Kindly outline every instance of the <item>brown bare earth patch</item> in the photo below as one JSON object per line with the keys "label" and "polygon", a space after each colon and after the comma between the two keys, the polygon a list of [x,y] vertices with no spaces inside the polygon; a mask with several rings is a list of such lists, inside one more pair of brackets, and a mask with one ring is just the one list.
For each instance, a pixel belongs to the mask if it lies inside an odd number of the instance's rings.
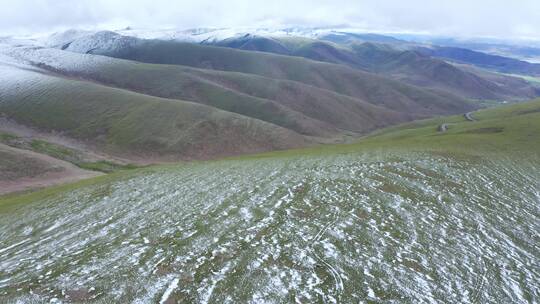
{"label": "brown bare earth patch", "polygon": [[[104,160],[113,161],[119,163],[128,163],[133,161],[102,153],[99,148],[89,142],[85,142],[69,137],[65,136],[59,132],[47,132],[21,124],[7,117],[0,115],[0,133],[11,134],[20,137],[23,141],[41,140],[78,151],[83,159],[88,162]],[[141,164],[148,164],[142,160],[141,160]]]}
{"label": "brown bare earth patch", "polygon": [[15,148],[0,144],[0,195],[14,192],[18,192],[76,181],[101,175],[102,173],[91,171],[81,169],[70,163],[41,154],[30,151]]}

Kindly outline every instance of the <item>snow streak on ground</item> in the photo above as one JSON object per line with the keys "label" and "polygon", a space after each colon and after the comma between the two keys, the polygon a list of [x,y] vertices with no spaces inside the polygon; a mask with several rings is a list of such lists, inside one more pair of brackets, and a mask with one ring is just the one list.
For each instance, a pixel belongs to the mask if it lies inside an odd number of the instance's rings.
{"label": "snow streak on ground", "polygon": [[177,301],[204,303],[272,303],[295,302],[351,303],[366,302],[445,303],[532,303],[540,301],[540,221],[540,167],[536,162],[487,161],[423,154],[396,157],[365,154],[353,154],[330,157],[249,160],[192,164],[102,186],[78,190],[63,198],[23,205],[0,216],[0,301],[88,301],[148,303],[170,303]]}

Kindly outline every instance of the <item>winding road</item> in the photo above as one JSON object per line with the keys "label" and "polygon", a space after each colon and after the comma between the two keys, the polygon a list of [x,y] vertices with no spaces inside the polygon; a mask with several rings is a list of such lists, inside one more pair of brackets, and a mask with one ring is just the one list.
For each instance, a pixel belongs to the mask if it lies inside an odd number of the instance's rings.
{"label": "winding road", "polygon": [[467,112],[469,113],[465,113],[464,116],[467,121],[470,121],[473,122],[477,120],[473,117],[472,116],[472,112]]}
{"label": "winding road", "polygon": [[[468,112],[463,115],[466,120],[472,122],[478,121],[472,116],[472,114],[474,112]],[[443,133],[447,131],[449,127],[449,125],[448,123],[444,123],[440,125],[438,129],[439,132]]]}

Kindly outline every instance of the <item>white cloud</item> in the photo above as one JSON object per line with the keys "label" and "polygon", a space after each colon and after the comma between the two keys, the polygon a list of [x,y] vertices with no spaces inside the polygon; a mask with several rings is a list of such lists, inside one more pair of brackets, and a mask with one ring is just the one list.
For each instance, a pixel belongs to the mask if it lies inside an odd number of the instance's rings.
{"label": "white cloud", "polygon": [[540,0],[518,0],[514,1],[500,0],[354,0],[288,0],[230,0],[226,1],[196,0],[192,1],[138,0],[0,0],[0,32],[21,32],[50,31],[68,28],[94,27],[103,28],[119,27],[127,25],[150,28],[171,27],[186,28],[210,26],[221,27],[248,26],[290,26],[294,25],[313,26],[352,25],[375,31],[408,31],[461,36],[496,36],[504,38],[515,38],[519,36],[540,37]]}

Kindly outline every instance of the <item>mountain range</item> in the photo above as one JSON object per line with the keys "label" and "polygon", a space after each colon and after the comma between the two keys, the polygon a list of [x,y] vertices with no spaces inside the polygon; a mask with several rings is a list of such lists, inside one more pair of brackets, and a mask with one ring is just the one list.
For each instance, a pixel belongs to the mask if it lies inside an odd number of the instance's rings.
{"label": "mountain range", "polygon": [[[347,141],[382,127],[433,116],[464,113],[482,107],[487,103],[526,100],[540,95],[540,91],[534,83],[502,72],[534,76],[538,65],[469,50],[467,54],[449,51],[448,47],[427,46],[379,34],[347,33],[322,29],[311,30],[287,29],[276,31],[261,29],[245,34],[231,29],[145,32],[127,28],[119,31],[67,31],[44,37],[28,39],[3,38],[0,50],[0,76],[2,80],[0,95],[0,112],[10,123],[50,133],[57,133],[81,143],[86,149],[135,162],[210,158]],[[505,69],[500,69],[502,61],[506,62]]]}

